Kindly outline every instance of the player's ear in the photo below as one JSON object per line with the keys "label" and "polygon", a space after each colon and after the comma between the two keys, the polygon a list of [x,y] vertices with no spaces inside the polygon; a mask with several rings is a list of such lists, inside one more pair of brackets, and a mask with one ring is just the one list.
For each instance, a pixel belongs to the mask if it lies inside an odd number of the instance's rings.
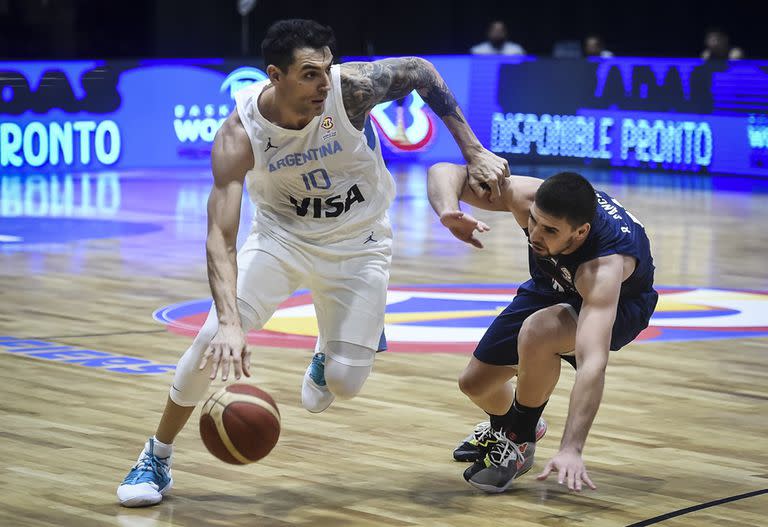
{"label": "player's ear", "polygon": [[266,72],[272,84],[277,84],[281,81],[284,74],[277,66],[271,64],[267,67]]}
{"label": "player's ear", "polygon": [[581,239],[585,239],[588,235],[591,229],[591,224],[589,223],[585,223],[577,229],[577,238]]}

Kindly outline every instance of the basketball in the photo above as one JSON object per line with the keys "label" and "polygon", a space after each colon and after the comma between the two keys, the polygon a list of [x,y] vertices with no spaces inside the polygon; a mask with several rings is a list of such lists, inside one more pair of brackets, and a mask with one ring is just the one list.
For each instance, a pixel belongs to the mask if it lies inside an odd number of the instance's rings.
{"label": "basketball", "polygon": [[201,438],[207,449],[216,457],[225,462],[233,464],[246,464],[258,461],[268,455],[277,443],[280,432],[280,414],[274,399],[265,391],[254,386],[245,384],[232,384],[214,393],[203,405],[199,424]]}

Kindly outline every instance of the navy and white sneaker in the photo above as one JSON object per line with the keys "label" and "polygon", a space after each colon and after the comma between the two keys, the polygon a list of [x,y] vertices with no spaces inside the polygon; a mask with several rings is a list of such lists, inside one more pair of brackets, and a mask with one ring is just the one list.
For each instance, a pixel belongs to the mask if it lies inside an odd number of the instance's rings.
{"label": "navy and white sneaker", "polygon": [[153,505],[162,501],[164,494],[172,488],[173,482],[171,471],[172,454],[164,458],[160,458],[154,454],[154,438],[149,438],[135,465],[131,469],[117,490],[117,496],[122,506],[129,507],[141,507]]}
{"label": "navy and white sneaker", "polygon": [[335,398],[334,394],[330,391],[327,385],[324,374],[324,369],[326,356],[325,353],[315,353],[307,369],[303,379],[301,397],[303,407],[310,412],[314,413],[318,413],[323,411],[331,405]]}

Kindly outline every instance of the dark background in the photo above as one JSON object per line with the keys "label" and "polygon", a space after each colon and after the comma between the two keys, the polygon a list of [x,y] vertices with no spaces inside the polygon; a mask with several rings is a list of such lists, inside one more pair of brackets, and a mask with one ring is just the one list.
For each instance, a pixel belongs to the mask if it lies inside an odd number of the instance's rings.
{"label": "dark background", "polygon": [[582,1],[500,0],[436,1],[260,0],[247,18],[250,38],[245,46],[242,41],[242,21],[233,0],[0,0],[0,59],[176,57],[234,57],[259,54],[259,43],[267,27],[278,18],[312,18],[334,27],[341,55],[463,54],[472,45],[484,40],[488,22],[497,17],[508,23],[510,39],[521,44],[530,54],[549,55],[556,40],[581,39],[589,32],[602,33],[609,49],[620,56],[696,57],[702,50],[705,29],[714,25],[730,32],[732,44],[744,48],[747,58],[768,58],[768,41],[765,37],[765,17],[758,13],[758,2],[734,1]]}

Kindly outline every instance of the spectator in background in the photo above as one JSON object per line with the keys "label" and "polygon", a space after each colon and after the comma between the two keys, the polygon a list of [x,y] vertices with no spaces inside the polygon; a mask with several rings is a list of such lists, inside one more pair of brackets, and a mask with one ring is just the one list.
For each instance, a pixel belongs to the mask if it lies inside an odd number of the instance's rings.
{"label": "spectator in background", "polygon": [[487,36],[488,41],[475,45],[470,49],[470,53],[480,55],[489,55],[493,54],[504,55],[524,55],[525,51],[519,44],[507,40],[508,36],[508,31],[506,25],[503,21],[497,20],[491,23],[488,29]]}
{"label": "spectator in background", "polygon": [[704,44],[705,48],[701,54],[702,59],[738,60],[744,58],[744,52],[741,48],[735,47],[731,47],[729,35],[721,29],[713,28],[706,32]]}
{"label": "spectator in background", "polygon": [[583,46],[584,56],[587,57],[598,57],[607,58],[615,56],[611,51],[605,49],[605,45],[601,36],[596,34],[589,34],[584,40]]}

